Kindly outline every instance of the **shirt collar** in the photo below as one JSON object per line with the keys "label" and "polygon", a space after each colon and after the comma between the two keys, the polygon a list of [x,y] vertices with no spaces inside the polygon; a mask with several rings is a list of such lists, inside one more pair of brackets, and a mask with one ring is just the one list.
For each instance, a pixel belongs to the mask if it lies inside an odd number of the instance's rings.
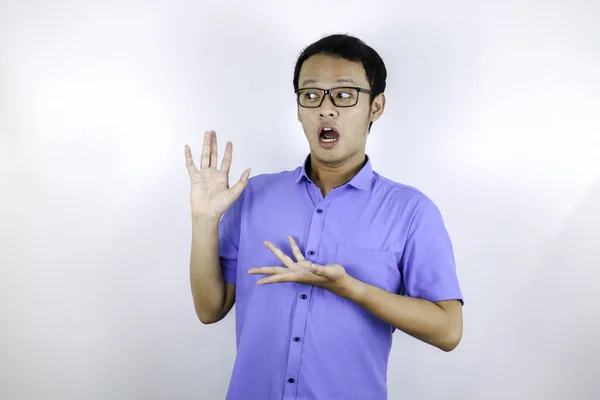
{"label": "shirt collar", "polygon": [[[354,187],[360,190],[370,190],[371,186],[371,181],[374,175],[370,159],[368,155],[365,155],[366,161],[365,165],[361,168],[357,174],[348,182],[346,184]],[[310,161],[310,153],[305,159],[302,168],[300,168],[296,178],[295,183],[298,183],[304,180],[312,182],[309,177],[307,173],[307,166]]]}

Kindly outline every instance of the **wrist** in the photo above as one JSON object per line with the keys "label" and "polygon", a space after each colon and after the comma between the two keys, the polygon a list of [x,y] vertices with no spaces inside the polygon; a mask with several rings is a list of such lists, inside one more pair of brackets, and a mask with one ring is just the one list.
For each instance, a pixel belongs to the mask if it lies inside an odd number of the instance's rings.
{"label": "wrist", "polygon": [[192,225],[204,228],[218,227],[219,223],[220,223],[221,217],[217,216],[208,216],[204,215],[192,214]]}
{"label": "wrist", "polygon": [[364,295],[365,287],[365,283],[347,274],[340,280],[334,291],[337,294],[354,302],[360,302]]}
{"label": "wrist", "polygon": [[207,221],[220,221],[221,218],[223,214],[214,214],[200,213],[196,213],[192,210],[191,215],[191,216],[193,220]]}

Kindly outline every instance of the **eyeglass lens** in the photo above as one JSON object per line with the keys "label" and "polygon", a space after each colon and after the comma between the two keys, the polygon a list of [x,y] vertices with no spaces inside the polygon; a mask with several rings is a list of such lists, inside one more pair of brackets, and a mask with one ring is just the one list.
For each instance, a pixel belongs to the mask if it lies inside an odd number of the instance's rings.
{"label": "eyeglass lens", "polygon": [[[331,96],[335,105],[341,107],[346,107],[356,105],[358,98],[358,90],[351,88],[336,88],[331,92]],[[324,92],[319,89],[301,89],[298,93],[298,98],[301,105],[305,107],[317,107],[321,105]]]}

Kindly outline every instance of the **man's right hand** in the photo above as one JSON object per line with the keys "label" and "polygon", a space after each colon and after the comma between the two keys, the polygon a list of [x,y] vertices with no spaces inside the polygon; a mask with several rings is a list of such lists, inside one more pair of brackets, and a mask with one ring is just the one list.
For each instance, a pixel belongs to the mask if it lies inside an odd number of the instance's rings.
{"label": "man's right hand", "polygon": [[185,146],[186,165],[191,179],[191,199],[192,217],[197,218],[219,220],[225,212],[241,194],[247,185],[250,169],[245,170],[237,183],[230,188],[228,177],[232,159],[232,143],[228,141],[220,169],[217,169],[218,153],[216,133],[212,131],[205,132],[199,170],[194,164],[189,146]]}

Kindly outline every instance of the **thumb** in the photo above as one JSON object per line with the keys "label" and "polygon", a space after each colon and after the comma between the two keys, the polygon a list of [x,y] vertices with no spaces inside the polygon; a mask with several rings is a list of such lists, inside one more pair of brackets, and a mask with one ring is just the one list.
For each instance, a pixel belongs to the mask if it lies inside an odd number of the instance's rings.
{"label": "thumb", "polygon": [[244,189],[247,185],[251,169],[246,169],[242,174],[239,181],[231,187],[231,188],[234,198],[238,198]]}
{"label": "thumb", "polygon": [[330,273],[329,269],[323,266],[316,264],[312,263],[309,267],[309,270],[316,275],[328,278],[330,277]]}

